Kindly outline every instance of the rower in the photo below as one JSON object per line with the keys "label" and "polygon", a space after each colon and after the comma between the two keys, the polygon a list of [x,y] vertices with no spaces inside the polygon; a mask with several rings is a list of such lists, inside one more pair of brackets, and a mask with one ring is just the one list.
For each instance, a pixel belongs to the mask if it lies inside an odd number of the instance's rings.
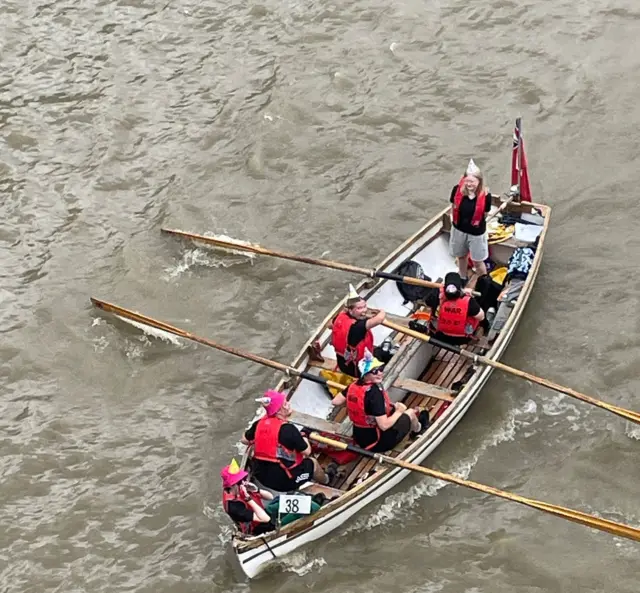
{"label": "rower", "polygon": [[329,484],[331,479],[337,474],[337,464],[329,464],[326,473],[314,458],[310,457],[312,450],[308,440],[302,436],[298,428],[287,420],[291,416],[292,411],[285,394],[274,390],[268,390],[259,400],[263,405],[267,414],[252,424],[240,440],[247,445],[253,445],[254,478],[267,488],[281,492],[297,491],[303,483],[313,479],[321,484]]}
{"label": "rower", "polygon": [[231,463],[223,468],[220,473],[222,479],[223,489],[222,500],[224,509],[243,534],[250,535],[259,535],[274,530],[275,526],[270,516],[265,510],[264,501],[269,501],[273,499],[273,493],[259,488],[247,480],[248,472],[240,468],[234,458]]}
{"label": "rower", "polygon": [[348,415],[353,424],[353,438],[357,445],[373,452],[385,452],[392,449],[405,438],[411,430],[416,437],[429,427],[429,411],[423,410],[418,413],[416,409],[409,409],[400,402],[393,404],[382,384],[383,378],[383,364],[366,349],[364,357],[359,363],[360,379],[350,385],[346,391],[346,397],[341,393],[333,398],[332,404],[338,406],[346,403]]}
{"label": "rower", "polygon": [[367,304],[350,283],[345,309],[339,313],[333,322],[332,329],[332,344],[335,350],[338,366],[341,372],[356,378],[359,376],[358,369],[359,362],[363,359],[365,350],[376,353],[384,362],[388,362],[380,348],[374,350],[374,339],[371,329],[383,323],[385,319],[385,312],[381,310],[371,317],[367,317]]}
{"label": "rower", "polygon": [[450,272],[445,277],[443,286],[440,290],[440,297],[438,317],[436,327],[435,338],[453,345],[463,345],[469,342],[478,326],[484,319],[485,315],[477,301],[469,295],[463,292],[463,282],[458,272]]}

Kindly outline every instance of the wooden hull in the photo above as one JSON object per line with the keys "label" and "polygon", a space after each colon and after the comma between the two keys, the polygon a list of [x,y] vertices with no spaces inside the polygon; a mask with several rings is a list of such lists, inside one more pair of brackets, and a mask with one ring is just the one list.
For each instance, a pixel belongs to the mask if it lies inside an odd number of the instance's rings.
{"label": "wooden hull", "polygon": [[[361,510],[399,484],[410,472],[394,467],[379,467],[374,474],[355,485],[345,488],[337,499],[324,505],[318,512],[261,537],[246,537],[236,533],[231,544],[241,568],[247,577],[253,578],[275,561],[337,529]],[[454,260],[448,253],[449,208],[447,207],[385,259],[376,269],[391,272],[406,259],[413,259],[421,263],[425,272],[435,280],[456,269]],[[398,452],[397,458],[419,464],[432,453],[455,427],[478,396],[492,372],[492,367],[481,366],[457,395],[454,400],[423,435]],[[385,374],[385,383],[392,399],[398,401],[404,399],[406,391],[396,387],[404,379],[420,379],[429,363],[433,364],[438,355],[434,347],[421,341],[410,338],[404,340],[399,351],[388,365]],[[543,254],[544,241],[550,220],[550,209],[544,205],[523,205],[508,205],[507,212],[529,212],[532,206],[544,215],[543,227],[533,266],[515,306],[504,328],[485,356],[498,361],[509,343],[522,316],[538,274]],[[309,381],[282,380],[276,388],[289,392],[291,406],[298,412],[324,420],[330,410],[329,399],[322,387]],[[356,288],[372,307],[382,308],[389,313],[406,317],[411,314],[410,305],[405,306],[394,282],[365,280]],[[319,368],[312,366],[308,353],[308,346],[317,341],[321,344],[323,357],[332,358],[329,323],[342,306],[341,301],[322,323],[292,364],[295,368],[317,373]],[[505,263],[516,245],[512,240],[492,248]],[[393,331],[379,326],[373,333],[378,344]],[[460,362],[457,377],[465,367]],[[451,366],[459,363],[452,360],[446,363]]]}

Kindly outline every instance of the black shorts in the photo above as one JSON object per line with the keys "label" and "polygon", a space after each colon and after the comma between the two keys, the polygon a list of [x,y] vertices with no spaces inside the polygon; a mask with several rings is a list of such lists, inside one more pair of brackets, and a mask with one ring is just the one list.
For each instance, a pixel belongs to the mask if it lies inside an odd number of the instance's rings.
{"label": "black shorts", "polygon": [[381,434],[380,439],[369,451],[382,453],[391,450],[407,436],[411,429],[411,419],[408,415],[403,413],[392,427]]}
{"label": "black shorts", "polygon": [[302,484],[313,479],[314,467],[313,460],[309,458],[305,458],[301,464],[290,470],[291,479],[281,466],[274,463],[257,461],[253,470],[255,479],[268,488],[281,492],[286,492],[298,490]]}
{"label": "black shorts", "polygon": [[436,332],[433,337],[436,339],[451,345],[458,346],[462,346],[468,344],[471,340],[470,336],[461,337],[463,336],[451,336],[444,334],[441,332]]}

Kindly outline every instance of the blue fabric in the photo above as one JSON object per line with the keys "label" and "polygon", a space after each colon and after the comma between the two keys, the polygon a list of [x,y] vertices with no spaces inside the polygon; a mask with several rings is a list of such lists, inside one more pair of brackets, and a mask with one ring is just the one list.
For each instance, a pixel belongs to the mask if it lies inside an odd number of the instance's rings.
{"label": "blue fabric", "polygon": [[515,276],[526,277],[532,267],[535,255],[535,251],[530,247],[518,247],[509,259],[507,274],[511,277]]}

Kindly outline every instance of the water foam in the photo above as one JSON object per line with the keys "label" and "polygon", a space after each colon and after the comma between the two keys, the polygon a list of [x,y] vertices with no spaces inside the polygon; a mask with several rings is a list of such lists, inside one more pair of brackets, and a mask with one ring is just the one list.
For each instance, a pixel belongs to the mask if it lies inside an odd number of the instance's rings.
{"label": "water foam", "polygon": [[[151,327],[145,324],[134,321],[133,320],[116,315],[121,320],[141,330],[147,335],[161,339],[177,346],[184,346],[184,343],[175,335],[171,333]],[[148,339],[146,343],[149,343]]]}
{"label": "water foam", "polygon": [[[193,238],[193,241],[198,246],[186,251],[177,265],[165,269],[164,281],[169,281],[178,277],[195,266],[215,268],[223,267],[226,268],[235,265],[253,261],[257,255],[228,247],[205,244]],[[239,244],[249,246],[256,246],[255,244],[234,238],[224,234],[203,233],[203,236],[209,237],[226,241],[232,241]],[[231,255],[240,256],[240,260],[230,260],[212,256],[213,252],[223,252]]]}
{"label": "water foam", "polygon": [[316,569],[318,569],[327,564],[326,560],[322,557],[317,557],[310,560],[309,561],[307,553],[303,551],[299,551],[288,555],[278,561],[286,571],[295,573],[299,576],[303,576]]}
{"label": "water foam", "polygon": [[[400,515],[396,512],[404,510],[425,496],[432,497],[448,484],[448,482],[431,478],[426,478],[406,490],[387,497],[384,501],[373,513],[360,517],[345,529],[345,533],[356,531],[368,530],[386,523]],[[511,411],[503,424],[483,441],[480,445],[469,457],[458,462],[447,472],[463,479],[467,479],[483,453],[488,449],[504,442],[513,441],[518,430],[531,425],[538,420],[534,417],[538,408],[533,400],[527,400],[522,407]]]}
{"label": "water foam", "polygon": [[625,434],[631,438],[635,440],[640,440],[640,426],[630,423],[632,422],[627,422],[625,429]]}

